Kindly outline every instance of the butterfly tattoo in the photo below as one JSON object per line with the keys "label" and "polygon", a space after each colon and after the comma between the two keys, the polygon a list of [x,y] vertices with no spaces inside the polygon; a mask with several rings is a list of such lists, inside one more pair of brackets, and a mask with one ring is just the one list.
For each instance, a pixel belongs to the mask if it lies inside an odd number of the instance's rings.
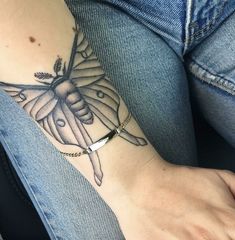
{"label": "butterfly tattoo", "polygon": [[[107,129],[112,130],[120,125],[119,112],[120,102],[120,98],[108,77],[105,74],[98,60],[78,26],[76,24],[74,39],[68,64],[59,57],[56,60],[53,67],[54,73],[38,72],[33,75],[41,84],[35,85],[12,84],[3,82],[0,82],[0,87],[8,93],[35,121],[49,134],[60,143],[66,145],[73,145],[77,146],[81,149],[85,149],[94,142],[87,129],[87,126],[93,124],[96,117]],[[94,172],[94,180],[99,187],[102,183],[103,175],[100,159],[97,150],[88,155],[90,161]],[[145,146],[147,142],[144,138],[138,137],[124,129],[119,136],[131,143],[137,146]]]}

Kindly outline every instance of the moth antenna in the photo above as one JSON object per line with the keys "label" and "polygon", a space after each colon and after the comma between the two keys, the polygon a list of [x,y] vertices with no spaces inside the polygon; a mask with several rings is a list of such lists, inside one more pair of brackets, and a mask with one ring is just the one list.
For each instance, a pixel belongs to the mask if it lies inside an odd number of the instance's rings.
{"label": "moth antenna", "polygon": [[37,81],[44,84],[45,85],[51,85],[51,82],[42,81],[38,79],[37,80]]}

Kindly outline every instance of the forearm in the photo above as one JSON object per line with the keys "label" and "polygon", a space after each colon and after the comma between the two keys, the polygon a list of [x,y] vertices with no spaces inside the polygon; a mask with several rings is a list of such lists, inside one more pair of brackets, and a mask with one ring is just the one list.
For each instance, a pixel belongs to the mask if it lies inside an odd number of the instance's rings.
{"label": "forearm", "polygon": [[[62,152],[80,152],[123,122],[129,114],[128,110],[100,66],[98,61],[92,52],[79,27],[75,25],[73,18],[63,1],[53,1],[43,0],[41,1],[8,1],[7,5],[0,10],[0,53],[0,73],[1,87],[13,97],[37,123],[52,143]],[[122,134],[111,141],[95,152],[74,158],[66,157],[93,185],[110,206],[117,194],[124,194],[135,189],[138,182],[142,182],[149,174],[153,174],[152,170],[147,170],[146,166],[154,159],[154,168],[161,168],[165,163],[158,155],[146,138],[136,122],[132,117]]]}

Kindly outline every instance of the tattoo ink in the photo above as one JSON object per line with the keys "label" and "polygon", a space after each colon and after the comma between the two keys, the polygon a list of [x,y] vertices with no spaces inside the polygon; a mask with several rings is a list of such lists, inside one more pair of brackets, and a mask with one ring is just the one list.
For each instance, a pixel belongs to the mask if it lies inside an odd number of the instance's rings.
{"label": "tattoo ink", "polygon": [[[41,85],[35,85],[12,84],[0,82],[0,87],[2,88],[20,104],[31,117],[35,119],[44,130],[60,143],[66,145],[74,145],[83,150],[88,146],[93,145],[93,140],[86,127],[93,124],[96,117],[105,127],[111,131],[121,124],[118,112],[120,105],[120,98],[108,77],[105,74],[98,60],[80,29],[76,26],[74,29],[74,39],[68,64],[58,55],[53,66],[53,73],[41,72],[36,72],[34,76]],[[97,151],[88,155],[90,161],[94,172],[94,177],[95,181],[98,186],[102,185],[103,173],[100,158]],[[124,129],[119,136],[137,146],[144,146],[148,142],[143,138],[136,136]],[[37,41],[32,36],[30,42]]]}

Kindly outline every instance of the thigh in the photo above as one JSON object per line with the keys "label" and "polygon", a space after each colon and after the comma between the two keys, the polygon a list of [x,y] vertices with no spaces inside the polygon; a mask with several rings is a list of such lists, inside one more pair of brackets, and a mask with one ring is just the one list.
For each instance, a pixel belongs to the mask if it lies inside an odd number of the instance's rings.
{"label": "thigh", "polygon": [[82,27],[96,54],[100,60],[111,79],[139,123],[148,138],[160,154],[168,161],[180,164],[196,165],[195,143],[189,98],[187,81],[183,65],[172,49],[157,35],[142,24],[120,11],[114,9],[111,5],[99,4],[94,1],[68,1],[67,2],[77,21]]}
{"label": "thigh", "polygon": [[207,120],[225,139],[235,147],[235,113],[234,109],[235,105],[235,26],[235,12],[209,37],[193,50],[187,57],[187,67],[192,88],[193,95],[202,113]]}

